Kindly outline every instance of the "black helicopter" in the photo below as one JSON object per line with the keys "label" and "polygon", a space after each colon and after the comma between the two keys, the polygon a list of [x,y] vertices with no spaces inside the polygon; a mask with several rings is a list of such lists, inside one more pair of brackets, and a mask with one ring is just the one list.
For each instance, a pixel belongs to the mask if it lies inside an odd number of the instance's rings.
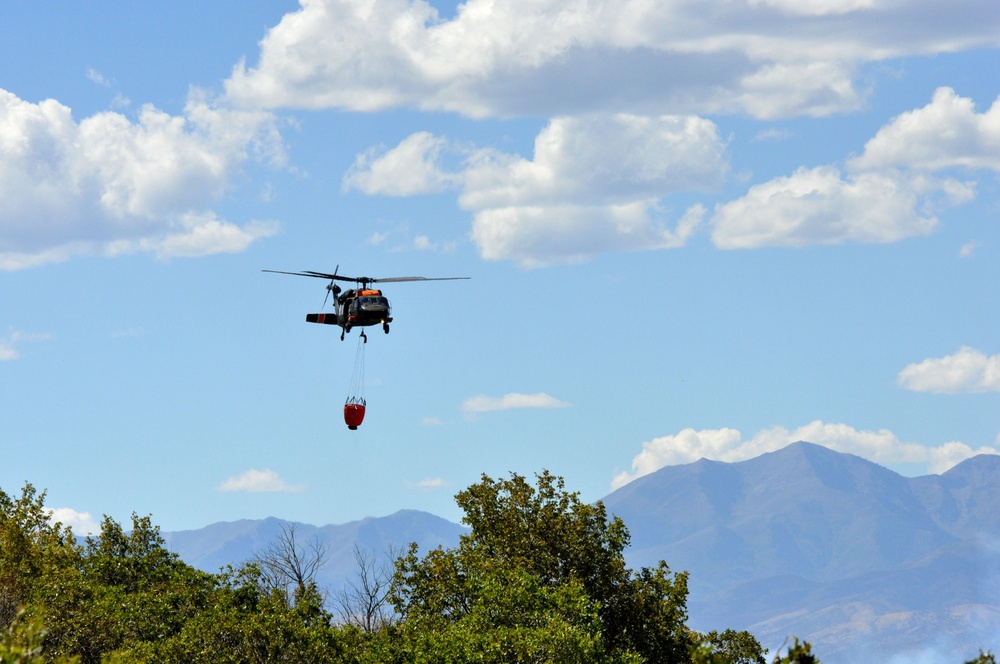
{"label": "black helicopter", "polygon": [[[261,270],[266,272],[327,279],[327,299],[332,292],[333,297],[334,313],[327,314],[321,313],[305,315],[307,322],[341,326],[341,341],[353,327],[363,327],[381,324],[385,334],[389,334],[389,324],[393,320],[388,299],[379,290],[370,288],[370,284],[417,281],[458,280],[471,278],[463,277],[427,278],[418,276],[381,278],[361,277],[348,277],[337,273],[339,269],[339,264],[332,274],[313,271],[292,272],[272,270]],[[357,287],[343,291],[335,281],[354,282]],[[367,338],[362,330],[362,337],[367,343]]]}

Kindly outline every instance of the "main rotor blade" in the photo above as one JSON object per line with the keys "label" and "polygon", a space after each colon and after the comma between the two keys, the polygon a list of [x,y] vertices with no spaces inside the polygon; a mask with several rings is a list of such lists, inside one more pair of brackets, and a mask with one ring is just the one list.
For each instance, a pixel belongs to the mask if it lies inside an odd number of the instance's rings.
{"label": "main rotor blade", "polygon": [[466,280],[472,277],[454,277],[432,278],[413,276],[409,277],[396,277],[373,279],[367,280],[373,283],[409,282],[412,281],[425,281],[448,280]]}
{"label": "main rotor blade", "polygon": [[342,276],[342,275],[324,273],[313,271],[305,271],[297,272],[263,269],[262,272],[285,274],[299,276],[303,276],[333,280],[333,279],[352,282],[359,281],[356,279]]}
{"label": "main rotor blade", "polygon": [[[306,270],[303,272],[303,276],[312,276],[326,278],[333,280],[338,280],[350,282],[355,282],[360,280],[358,279],[337,274],[337,270],[332,274]],[[337,269],[339,269],[338,265]]]}
{"label": "main rotor blade", "polygon": [[307,270],[298,272],[282,271],[264,269],[263,272],[286,274],[298,276],[303,276],[358,283],[383,283],[444,280],[466,280],[472,277],[453,277],[431,278],[416,276],[380,278],[358,277],[350,277],[342,275],[325,273]]}
{"label": "main rotor blade", "polygon": [[262,272],[277,273],[282,274],[286,274],[298,276],[321,277],[329,279],[331,275],[325,275],[318,273],[299,272],[281,271],[275,270],[263,269]]}

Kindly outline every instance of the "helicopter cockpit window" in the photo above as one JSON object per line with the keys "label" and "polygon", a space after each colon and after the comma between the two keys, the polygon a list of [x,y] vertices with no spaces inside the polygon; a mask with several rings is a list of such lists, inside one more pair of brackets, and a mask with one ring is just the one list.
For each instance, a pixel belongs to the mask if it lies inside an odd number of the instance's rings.
{"label": "helicopter cockpit window", "polygon": [[367,296],[358,299],[358,301],[360,306],[381,306],[388,307],[388,301],[385,297]]}

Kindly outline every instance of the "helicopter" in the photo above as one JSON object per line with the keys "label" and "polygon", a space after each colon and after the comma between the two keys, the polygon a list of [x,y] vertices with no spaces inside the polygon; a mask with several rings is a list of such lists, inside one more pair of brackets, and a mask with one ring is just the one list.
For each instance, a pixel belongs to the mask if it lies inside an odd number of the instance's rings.
{"label": "helicopter", "polygon": [[[341,329],[341,342],[352,328],[381,325],[384,333],[389,334],[389,324],[393,321],[389,300],[382,294],[381,290],[370,288],[371,284],[419,281],[462,280],[471,277],[434,277],[430,278],[417,276],[380,278],[364,277],[350,277],[338,274],[339,264],[332,274],[308,270],[299,272],[271,270],[263,269],[264,272],[328,279],[323,307],[332,293],[334,312],[329,314],[321,313],[306,314],[306,322],[333,325],[338,325]],[[354,282],[355,287],[344,291],[336,282]],[[361,339],[367,344],[367,337],[362,328]]]}

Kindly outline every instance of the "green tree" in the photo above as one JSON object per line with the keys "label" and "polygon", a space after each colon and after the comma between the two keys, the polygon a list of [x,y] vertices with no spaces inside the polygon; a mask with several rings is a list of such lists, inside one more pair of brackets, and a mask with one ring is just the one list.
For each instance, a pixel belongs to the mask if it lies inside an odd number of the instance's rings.
{"label": "green tree", "polygon": [[83,663],[98,662],[108,653],[131,644],[164,639],[180,631],[184,624],[206,607],[210,592],[218,582],[214,576],[192,568],[166,549],[158,528],[152,524],[150,518],[132,514],[132,531],[126,532],[119,523],[105,515],[98,537],[89,537],[76,567],[51,575],[38,594],[39,604],[44,608],[48,631],[45,642],[46,652],[55,655],[79,655]]}
{"label": "green tree", "polygon": [[992,651],[985,651],[980,650],[978,656],[975,658],[964,663],[966,664],[996,664],[996,659]]}
{"label": "green tree", "polygon": [[623,553],[629,542],[629,532],[619,517],[609,518],[602,503],[587,504],[565,490],[563,480],[546,472],[538,475],[536,487],[517,474],[499,481],[488,477],[455,496],[471,532],[462,536],[457,549],[436,549],[419,559],[415,546],[398,561],[390,598],[403,620],[395,632],[406,645],[407,657],[416,656],[416,649],[446,652],[448,659],[499,662],[530,661],[624,661],[689,662],[700,636],[686,627],[687,573],[672,573],[666,563],[634,572],[625,565]]}
{"label": "green tree", "polygon": [[[499,567],[476,570],[462,587],[469,595],[468,606],[459,612],[436,612],[426,608],[410,611],[402,622],[377,634],[373,642],[382,648],[375,650],[371,661],[415,662],[608,662],[602,640],[597,608],[577,582],[554,585],[544,585],[538,577],[523,569]],[[413,563],[412,550],[407,564]]]}
{"label": "green tree", "polygon": [[780,653],[775,655],[773,664],[820,664],[820,660],[812,653],[811,645],[807,642],[800,642],[798,638],[794,636],[794,641],[784,656],[780,656]]}
{"label": "green tree", "polygon": [[767,652],[753,635],[747,632],[728,629],[721,633],[712,631],[702,637],[697,652],[699,656],[692,659],[698,664],[767,664],[764,656]]}
{"label": "green tree", "polygon": [[344,638],[330,623],[329,614],[323,609],[319,593],[307,586],[292,606],[283,590],[264,591],[265,582],[259,568],[253,563],[234,570],[230,569],[217,577],[219,582],[210,594],[204,609],[189,618],[178,632],[165,639],[133,643],[115,653],[124,662],[151,662],[167,664],[259,664],[348,662],[353,661],[348,655]]}
{"label": "green tree", "polygon": [[32,601],[35,594],[50,575],[74,566],[79,558],[80,552],[70,529],[50,520],[50,510],[44,507],[45,492],[39,493],[30,483],[26,483],[19,498],[15,499],[0,489],[0,628],[10,625],[23,607]]}
{"label": "green tree", "polygon": [[80,660],[75,657],[51,659],[45,656],[43,644],[46,631],[39,616],[30,614],[22,609],[9,626],[0,630],[0,664],[75,664]]}

